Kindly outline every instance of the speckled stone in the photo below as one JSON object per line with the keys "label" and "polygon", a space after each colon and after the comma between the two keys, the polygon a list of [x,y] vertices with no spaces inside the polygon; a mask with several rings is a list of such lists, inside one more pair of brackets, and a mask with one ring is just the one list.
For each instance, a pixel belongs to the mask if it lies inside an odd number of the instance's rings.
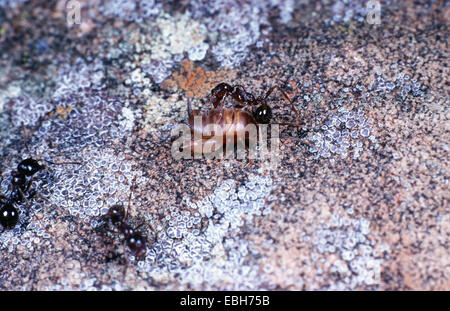
{"label": "speckled stone", "polygon": [[[10,193],[11,174],[21,159],[29,156],[54,162],[81,161],[82,165],[49,165],[35,177],[31,188],[39,193],[18,207],[20,220],[16,228],[0,233],[0,288],[4,290],[250,290],[450,290],[449,136],[448,49],[448,6],[440,1],[383,1],[379,25],[368,24],[366,1],[192,1],[183,3],[151,1],[81,1],[81,24],[68,25],[65,1],[0,0],[0,192],[6,196]],[[186,102],[189,96],[196,108],[205,109],[210,90],[221,81],[242,85],[254,95],[263,95],[271,86],[279,85],[293,101],[300,113],[303,131],[283,125],[279,165],[261,160],[177,160],[171,156],[172,130],[187,119]],[[137,262],[118,234],[100,232],[101,218],[111,205],[129,203],[127,221],[146,235],[148,244],[146,257]],[[268,99],[274,114],[273,122],[300,122],[280,94],[275,91]],[[286,136],[300,136],[310,143],[304,144]]]}

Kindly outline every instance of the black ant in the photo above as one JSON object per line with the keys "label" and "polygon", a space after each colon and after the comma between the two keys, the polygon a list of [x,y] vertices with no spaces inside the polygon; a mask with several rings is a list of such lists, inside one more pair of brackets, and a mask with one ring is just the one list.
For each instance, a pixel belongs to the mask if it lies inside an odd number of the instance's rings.
{"label": "black ant", "polygon": [[0,222],[5,230],[14,228],[18,221],[18,212],[15,206],[16,203],[20,203],[23,199],[28,200],[24,194],[28,191],[31,184],[31,180],[27,180],[27,177],[31,177],[40,170],[43,168],[35,159],[28,158],[20,162],[17,167],[17,171],[13,171],[11,175],[11,182],[12,188],[10,198],[8,198],[2,195],[1,197],[3,200],[2,206],[0,209]]}
{"label": "black ant", "polygon": [[123,206],[121,205],[113,205],[109,210],[107,214],[103,216],[105,219],[109,219],[113,225],[117,228],[120,233],[124,235],[124,240],[127,245],[130,249],[131,253],[139,260],[145,257],[146,253],[146,240],[145,236],[141,233],[137,231],[143,224],[133,229],[126,221],[128,215]]}
{"label": "black ant", "polygon": [[[134,228],[126,222],[128,217],[128,210],[130,209],[132,190],[134,188],[136,177],[133,180],[132,188],[131,188],[128,201],[128,205],[127,209],[122,205],[114,205],[110,207],[108,211],[105,215],[101,216],[101,220],[106,223],[104,224],[109,223],[118,230],[120,234],[124,235],[124,243],[128,246],[130,250],[132,255],[138,260],[142,259],[146,256],[147,241],[146,237],[141,233],[136,231],[145,224],[143,223],[135,228]],[[102,230],[113,231],[106,229],[103,225],[98,228]]]}
{"label": "black ant", "polygon": [[[31,206],[29,199],[36,193],[31,193],[29,192],[32,182],[33,175],[47,167],[43,164],[39,164],[39,162],[32,158],[27,158],[18,163],[16,170],[11,172],[11,181],[10,194],[9,198],[3,195],[0,196],[3,200],[0,210],[0,222],[3,227],[3,231],[14,228],[19,220],[17,209],[15,205],[24,201],[25,200],[28,206]],[[44,160],[50,164],[55,165],[82,164],[78,162],[65,162],[57,163],[50,161]],[[45,198],[41,196],[39,196],[51,205],[54,205]],[[25,144],[27,151],[30,152],[25,140]]]}
{"label": "black ant", "polygon": [[18,212],[14,205],[14,201],[11,200],[2,195],[0,197],[1,201],[0,202],[1,206],[0,211],[0,224],[4,227],[3,231],[14,228],[18,221],[19,215],[18,217]]}

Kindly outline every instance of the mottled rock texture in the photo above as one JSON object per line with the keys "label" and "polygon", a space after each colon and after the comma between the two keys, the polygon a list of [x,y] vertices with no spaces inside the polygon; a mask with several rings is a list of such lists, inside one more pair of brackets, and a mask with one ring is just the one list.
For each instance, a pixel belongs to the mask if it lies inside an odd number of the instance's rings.
{"label": "mottled rock texture", "polygon": [[[206,289],[361,290],[450,290],[450,257],[448,31],[449,9],[446,1],[380,1],[379,24],[372,24],[375,7],[367,7],[367,1],[228,1],[68,1],[0,0],[0,192],[8,198],[11,190],[11,173],[25,156],[55,162],[80,161],[83,165],[52,165],[35,175],[28,203],[17,204],[21,219],[15,228],[0,233],[0,290],[114,290],[131,289],[160,290]],[[273,122],[302,123],[303,129],[281,126],[280,162],[237,160],[173,159],[171,130],[187,120],[186,102],[189,97],[195,107],[206,110],[210,90],[220,82],[243,85],[251,94],[262,95],[271,87],[279,84],[300,111],[300,121],[278,91],[268,98],[274,114]],[[128,222],[146,235],[148,242],[146,257],[137,262],[118,234],[99,230],[101,216],[115,203],[127,205],[131,193]],[[300,136],[310,142],[306,145],[288,137]]]}

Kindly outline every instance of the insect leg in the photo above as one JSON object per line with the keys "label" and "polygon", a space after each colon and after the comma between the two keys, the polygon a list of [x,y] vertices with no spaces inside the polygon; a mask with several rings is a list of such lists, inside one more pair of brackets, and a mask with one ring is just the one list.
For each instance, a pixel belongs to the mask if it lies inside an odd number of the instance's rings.
{"label": "insect leg", "polygon": [[292,110],[294,111],[298,118],[300,118],[300,115],[294,104],[284,91],[278,86],[274,86],[269,89],[264,97],[264,100],[266,100],[275,89],[277,89],[281,92],[283,96],[286,100],[287,101],[291,104]]}

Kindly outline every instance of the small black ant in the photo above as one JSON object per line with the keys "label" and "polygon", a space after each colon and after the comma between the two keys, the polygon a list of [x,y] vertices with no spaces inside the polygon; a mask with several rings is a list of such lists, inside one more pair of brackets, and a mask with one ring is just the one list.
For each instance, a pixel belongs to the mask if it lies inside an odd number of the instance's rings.
{"label": "small black ant", "polygon": [[[38,172],[46,168],[45,164],[41,164],[36,160],[30,157],[23,160],[17,165],[17,169],[11,173],[11,181],[10,194],[9,198],[3,195],[0,196],[2,199],[0,211],[0,222],[3,227],[3,231],[14,228],[19,220],[17,208],[14,206],[17,204],[26,201],[27,205],[31,206],[29,199],[36,193],[30,193],[30,189],[33,176]],[[51,161],[45,160],[47,163],[54,165],[82,164],[78,162],[66,162],[56,163]],[[48,203],[54,205],[45,198],[41,196],[39,196]],[[25,146],[29,153],[30,152],[25,140]]]}
{"label": "small black ant", "polygon": [[[124,237],[124,242],[129,248],[131,252],[138,261],[142,259],[146,256],[147,241],[146,237],[141,233],[137,231],[144,223],[135,228],[132,227],[126,222],[128,217],[128,210],[130,209],[132,190],[134,188],[136,177],[133,180],[132,188],[130,191],[128,202],[128,206],[126,210],[123,205],[114,205],[110,207],[108,211],[105,215],[101,216],[101,220],[107,223],[108,222],[120,232]],[[101,226],[100,229],[111,231],[106,229],[107,228]]]}
{"label": "small black ant", "polygon": [[0,224],[4,227],[3,231],[14,228],[18,221],[18,212],[16,208],[14,206],[14,202],[2,195],[0,197],[0,202],[1,206],[0,211]]}
{"label": "small black ant", "polygon": [[40,171],[44,169],[44,166],[39,164],[38,161],[31,158],[26,159],[21,161],[17,166],[17,170],[11,173],[11,180],[12,188],[11,199],[16,202],[19,203],[26,198],[25,193],[28,192],[31,185],[31,179],[33,175]]}
{"label": "small black ant", "polygon": [[17,171],[13,171],[11,174],[11,182],[12,188],[9,199],[2,195],[1,198],[3,199],[2,206],[0,209],[0,222],[4,228],[3,231],[7,229],[11,229],[15,227],[17,223],[19,218],[17,209],[15,206],[16,203],[21,203],[25,199],[29,203],[25,193],[28,192],[29,188],[31,184],[31,180],[27,180],[27,177],[30,177],[42,168],[38,163],[38,162],[30,158],[25,160],[21,161],[17,167]]}
{"label": "small black ant", "polygon": [[128,215],[123,205],[115,205],[109,208],[108,213],[103,216],[104,220],[109,220],[118,230],[124,236],[124,240],[133,255],[139,260],[143,258],[146,254],[146,240],[145,236],[141,233],[136,230],[144,224],[142,224],[135,228],[132,228],[126,221]]}

